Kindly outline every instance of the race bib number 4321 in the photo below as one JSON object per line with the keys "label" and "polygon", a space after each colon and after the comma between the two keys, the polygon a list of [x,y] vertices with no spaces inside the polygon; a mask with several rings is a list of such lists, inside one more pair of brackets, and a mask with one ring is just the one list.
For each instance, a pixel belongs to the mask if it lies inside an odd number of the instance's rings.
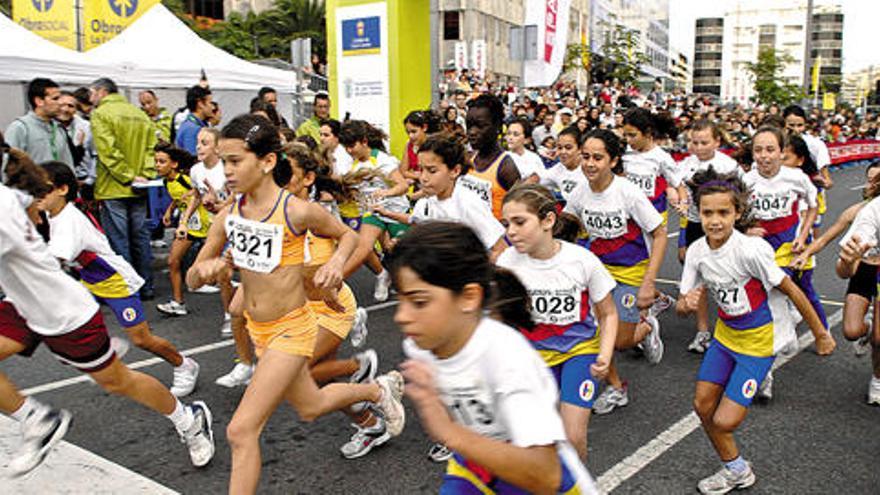
{"label": "race bib number 4321", "polygon": [[236,215],[228,215],[225,224],[228,242],[235,265],[240,268],[262,273],[270,273],[280,264],[283,241],[283,226],[275,224],[268,224],[246,219]]}

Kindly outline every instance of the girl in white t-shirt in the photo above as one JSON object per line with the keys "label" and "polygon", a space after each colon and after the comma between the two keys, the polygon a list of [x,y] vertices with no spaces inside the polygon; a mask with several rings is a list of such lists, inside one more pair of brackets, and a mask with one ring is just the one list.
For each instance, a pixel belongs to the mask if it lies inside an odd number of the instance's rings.
{"label": "girl in white t-shirt", "polygon": [[510,155],[513,159],[519,171],[523,183],[534,183],[539,181],[544,169],[543,161],[538,154],[526,148],[526,143],[527,137],[531,135],[531,128],[526,119],[516,119],[508,125],[505,139]]}
{"label": "girl in white t-shirt", "polygon": [[696,174],[690,186],[698,206],[705,235],[689,247],[683,270],[677,309],[680,314],[689,314],[695,311],[705,292],[709,292],[719,308],[714,337],[706,351],[697,378],[694,407],[706,433],[724,465],[719,472],[700,481],[697,486],[701,493],[725,493],[755,484],[755,476],[749,463],[743,460],[733,435],[744,419],[761,383],[769,373],[776,354],[797,338],[786,300],[790,300],[807,322],[816,339],[818,354],[830,354],[836,345],[804,294],[776,263],[772,247],[761,238],[744,235],[734,227],[744,228],[743,219],[748,217],[750,191],[744,182],[732,174],[719,175],[711,169]]}
{"label": "girl in white t-shirt", "polygon": [[[562,402],[560,410],[568,437],[583,460],[587,455],[587,434],[591,410],[601,382],[607,375],[614,349],[618,322],[617,312],[611,293],[617,284],[595,255],[580,246],[554,238],[562,220],[556,212],[557,203],[551,192],[540,185],[522,185],[514,188],[506,195],[502,209],[508,237],[513,245],[498,258],[497,265],[511,270],[524,284],[531,300],[531,314],[536,326],[520,329],[553,372],[559,387]],[[579,225],[579,220],[568,212],[562,214]]]}
{"label": "girl in white t-shirt", "polygon": [[[556,383],[539,356],[520,333],[506,325],[483,315],[493,290],[494,270],[479,238],[467,227],[460,224],[437,221],[414,226],[397,244],[388,260],[401,301],[394,318],[405,335],[404,350],[410,359],[401,366],[407,382],[405,389],[420,417],[423,428],[436,441],[446,445],[455,452],[449,462],[440,493],[597,493],[597,489],[569,443],[558,410]],[[518,298],[513,304],[524,306],[526,301]]]}
{"label": "girl in white t-shirt", "polygon": [[558,162],[544,172],[541,177],[541,185],[547,186],[558,193],[563,200],[567,201],[576,187],[587,181],[582,169],[581,146],[582,142],[580,133],[576,127],[569,127],[562,130],[558,136],[556,146]]}

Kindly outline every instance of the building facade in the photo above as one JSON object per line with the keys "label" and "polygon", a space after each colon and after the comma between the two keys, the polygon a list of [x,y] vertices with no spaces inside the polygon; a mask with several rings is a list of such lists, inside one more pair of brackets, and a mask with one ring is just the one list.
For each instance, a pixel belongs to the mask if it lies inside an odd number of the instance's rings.
{"label": "building facade", "polygon": [[820,88],[835,93],[840,92],[842,80],[842,64],[843,30],[844,16],[840,5],[821,5],[814,8],[810,30],[810,68],[819,65]]}
{"label": "building facade", "polygon": [[694,58],[692,76],[693,92],[709,94],[721,97],[723,50],[724,17],[717,18],[701,18],[696,20],[695,31]]}
{"label": "building facade", "polygon": [[681,89],[688,93],[692,92],[692,66],[687,56],[676,49],[671,50],[669,73],[671,77],[670,84],[668,89],[675,88]]}

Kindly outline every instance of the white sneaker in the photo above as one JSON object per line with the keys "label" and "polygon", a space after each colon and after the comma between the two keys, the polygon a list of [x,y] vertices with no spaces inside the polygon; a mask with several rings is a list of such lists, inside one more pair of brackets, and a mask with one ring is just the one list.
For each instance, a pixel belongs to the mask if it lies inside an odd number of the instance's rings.
{"label": "white sneaker", "polygon": [[772,399],[773,395],[773,390],[772,392],[774,378],[773,377],[772,371],[769,371],[759,387],[758,393],[758,397],[768,401]]}
{"label": "white sneaker", "polygon": [[219,286],[211,285],[206,285],[208,284],[202,286],[197,289],[188,289],[189,293],[202,294],[215,294],[220,292]]}
{"label": "white sneaker", "polygon": [[392,437],[396,437],[402,432],[405,425],[405,410],[402,403],[402,399],[404,388],[404,380],[401,374],[396,371],[392,371],[377,378],[376,382],[381,388],[382,392],[380,400],[376,405],[380,413],[386,421],[386,427],[389,433]]}
{"label": "white sneaker", "polygon": [[356,311],[354,322],[349,336],[351,343],[354,348],[359,348],[363,346],[366,340],[368,333],[367,320],[368,322],[368,313],[366,309],[359,307]]}
{"label": "white sneaker", "polygon": [[428,454],[429,459],[433,461],[438,463],[442,463],[447,461],[453,456],[453,452],[444,445],[440,443],[435,443],[430,447]]}
{"label": "white sneaker", "polygon": [[688,347],[688,351],[698,353],[700,354],[705,353],[708,348],[711,341],[712,337],[711,333],[707,331],[698,331],[691,343],[690,343]]}
{"label": "white sneaker", "polygon": [[747,470],[741,474],[737,474],[724,467],[713,475],[703,479],[698,484],[698,490],[705,495],[718,495],[727,493],[733,490],[743,489],[751,486],[755,483],[756,478],[749,462]]}
{"label": "white sneaker", "polygon": [[168,243],[165,241],[160,239],[158,240],[152,240],[150,243],[152,248],[161,249],[169,248],[168,247]]}
{"label": "white sneaker", "polygon": [[118,359],[122,359],[126,355],[130,348],[130,343],[127,339],[120,337],[113,336],[110,340],[110,346],[114,351]]}
{"label": "white sneaker", "polygon": [[594,403],[593,408],[593,413],[600,415],[608,414],[618,407],[625,407],[628,403],[628,387],[626,383],[619,389],[609,385],[608,384]]}
{"label": "white sneaker", "polygon": [[231,319],[224,319],[224,321],[221,327],[221,337],[229,337],[233,335],[233,331],[231,325]]}
{"label": "white sneaker", "polygon": [[649,363],[654,364],[658,364],[662,359],[664,351],[664,345],[660,335],[660,325],[658,320],[653,316],[648,316],[645,321],[651,326],[652,330],[649,334],[647,334],[642,342],[642,346],[645,356]]}
{"label": "white sneaker", "polygon": [[864,321],[867,326],[866,334],[852,342],[854,354],[858,357],[862,357],[868,354],[871,349],[871,338],[873,331],[873,310],[869,310],[864,319]]}
{"label": "white sneaker", "polygon": [[880,406],[880,378],[872,376],[869,385],[867,399],[867,403],[870,405],[875,404]]}
{"label": "white sneaker", "polygon": [[39,410],[32,411],[21,424],[22,444],[9,465],[9,469],[13,476],[22,476],[40,465],[50,451],[61,441],[68,430],[72,419],[71,413],[66,410],[44,408]]}
{"label": "white sneaker", "polygon": [[369,383],[374,381],[375,379],[378,367],[378,360],[377,353],[372,348],[352,356],[359,363],[359,369],[350,376],[350,383]]}
{"label": "white sneaker", "polygon": [[173,384],[170,390],[171,394],[177,397],[184,397],[192,393],[196,386],[200,368],[197,362],[186,356],[183,362],[180,366],[173,368]]}
{"label": "white sneaker", "polygon": [[390,273],[387,270],[383,270],[376,278],[374,293],[374,298],[376,301],[383,302],[387,300],[389,296],[390,287],[392,282]]}
{"label": "white sneaker", "polygon": [[172,299],[166,303],[157,304],[157,309],[161,312],[167,315],[172,316],[186,316],[188,312],[186,305],[178,302]]}
{"label": "white sneaker", "polygon": [[649,315],[654,317],[658,316],[665,311],[675,303],[675,299],[671,296],[661,291],[659,296],[657,297],[649,310]]}
{"label": "white sneaker", "polygon": [[384,419],[376,415],[377,423],[369,427],[361,427],[354,425],[357,430],[348,442],[340,448],[342,455],[347,459],[353,459],[361,457],[367,454],[374,448],[386,443],[391,437],[387,430]]}
{"label": "white sneaker", "polygon": [[238,362],[229,373],[220,377],[215,380],[215,384],[228,388],[233,388],[241,386],[247,386],[252,378],[255,369],[254,365]]}
{"label": "white sneaker", "polygon": [[185,432],[179,432],[181,436],[181,440],[187,445],[193,466],[202,467],[208,464],[214,456],[215,448],[214,438],[212,428],[212,413],[203,401],[195,401],[189,407],[192,413],[194,421],[191,427]]}

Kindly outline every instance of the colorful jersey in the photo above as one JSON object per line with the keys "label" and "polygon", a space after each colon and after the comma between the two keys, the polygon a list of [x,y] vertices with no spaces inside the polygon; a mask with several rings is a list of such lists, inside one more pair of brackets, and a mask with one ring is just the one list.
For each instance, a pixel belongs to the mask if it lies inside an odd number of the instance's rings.
{"label": "colorful jersey", "polygon": [[795,257],[790,248],[798,235],[798,228],[800,224],[799,204],[804,201],[809,209],[817,207],[816,189],[807,176],[799,169],[781,167],[778,173],[773,178],[765,178],[755,169],[744,175],[743,180],[750,192],[750,203],[752,213],[766,233],[765,238],[775,250],[777,264],[783,267],[788,266]]}
{"label": "colorful jersey", "polygon": [[[378,191],[387,189],[391,186],[386,182],[393,172],[399,170],[399,163],[396,158],[379,150],[373,149],[368,160],[354,163],[350,173],[345,175],[356,174],[362,171],[376,171],[377,175],[362,182],[355,186],[357,190],[357,200],[343,203],[339,205],[340,214],[344,217],[354,218],[371,214],[372,208],[375,203],[373,199],[373,194]],[[380,203],[388,211],[399,213],[406,213],[409,207],[409,202],[405,195],[383,198]],[[387,223],[398,223],[393,220],[379,215],[375,215]]]}
{"label": "colorful jersey", "polygon": [[[190,177],[179,172],[173,180],[164,179],[165,186],[171,198],[175,201],[180,214],[183,215],[189,204],[195,198],[190,194],[193,189],[193,185]],[[201,238],[205,238],[210,227],[211,217],[206,208],[200,204],[196,210],[190,217],[187,223],[187,233],[194,237]]]}
{"label": "colorful jersey", "polygon": [[82,282],[94,296],[108,299],[120,299],[135,296],[143,285],[144,281],[127,261],[113,251],[105,235],[72,203],[68,203],[57,216],[49,218],[50,235],[49,250],[54,256],[71,265],[78,273]]}
{"label": "colorful jersey", "polygon": [[[408,357],[425,363],[432,368],[438,393],[454,421],[485,437],[523,447],[556,445],[558,452],[569,452],[570,448],[558,409],[558,386],[543,361],[520,333],[501,323],[485,317],[461,350],[451,357],[440,359],[430,352],[419,348],[413,340],[407,338],[402,346]],[[583,493],[593,493],[590,476],[580,462],[567,455],[561,456],[566,467],[574,475],[570,487],[560,487],[562,492],[578,489]],[[464,460],[458,463],[475,478],[482,481],[493,478],[493,474],[478,464]],[[468,473],[455,473],[461,477],[467,477]]]}
{"label": "colorful jersey", "polygon": [[[683,182],[690,181],[697,172],[702,172],[706,171],[711,167],[716,172],[720,174],[725,174],[736,173],[738,177],[742,177],[743,171],[737,162],[726,154],[716,151],[713,157],[707,161],[701,161],[694,155],[690,155],[681,162],[679,164]],[[687,189],[689,207],[686,218],[688,222],[700,223],[698,204],[695,202],[689,187]]]}
{"label": "colorful jersey", "polygon": [[525,286],[531,298],[531,313],[536,326],[531,332],[525,330],[523,334],[539,352],[548,366],[555,366],[579,354],[597,354],[599,350],[599,331],[598,322],[592,309],[593,305],[605,298],[617,284],[595,255],[577,245],[561,241],[560,250],[551,259],[539,260],[518,252],[513,246],[506,249],[498,258],[497,265],[511,270]]}
{"label": "colorful jersey", "polygon": [[681,280],[680,291],[683,295],[701,286],[705,286],[718,306],[718,318],[715,329],[715,338],[725,346],[736,352],[750,356],[765,357],[774,355],[783,347],[796,338],[795,323],[791,320],[789,307],[785,297],[776,287],[780,285],[786,274],[776,265],[772,248],[765,240],[734,231],[725,244],[717,249],[711,249],[705,237],[696,241],[687,251]]}
{"label": "colorful jersey", "polygon": [[495,217],[500,220],[502,207],[503,199],[507,191],[501,184],[498,177],[501,164],[509,152],[500,152],[498,157],[486,168],[480,171],[474,166],[471,167],[467,174],[459,177],[458,184],[474,191],[477,195],[492,212]]}
{"label": "colorful jersey", "polygon": [[413,208],[411,223],[415,224],[433,220],[444,220],[457,222],[468,226],[474,231],[483,243],[487,250],[491,249],[505,234],[505,229],[485,206],[481,199],[470,189],[463,187],[457,182],[450,197],[444,200],[440,200],[435,196],[426,197],[418,200]]}
{"label": "colorful jersey", "polygon": [[590,239],[590,249],[602,262],[617,282],[633,286],[641,286],[649,262],[650,246],[646,235],[662,225],[663,219],[644,194],[633,184],[625,179],[615,176],[607,188],[601,192],[593,192],[588,181],[577,187],[572,193],[564,210],[573,214],[580,218]]}
{"label": "colorful jersey", "polygon": [[625,174],[628,180],[634,184],[646,195],[658,212],[662,213],[667,211],[667,196],[666,191],[668,187],[678,187],[681,183],[679,168],[670,155],[658,146],[644,152],[638,152],[628,147],[622,159]]}
{"label": "colorful jersey", "polygon": [[286,213],[289,201],[295,196],[285,190],[281,190],[271,211],[264,219],[257,221],[244,218],[240,212],[245,202],[245,195],[239,195],[231,206],[225,225],[225,231],[235,265],[240,268],[263,273],[270,273],[278,266],[302,265],[305,260],[305,233],[300,233],[291,225]]}
{"label": "colorful jersey", "polygon": [[588,181],[580,166],[572,170],[567,168],[560,162],[559,162],[542,173],[540,183],[551,188],[552,190],[557,191],[563,200],[567,201],[576,187]]}

